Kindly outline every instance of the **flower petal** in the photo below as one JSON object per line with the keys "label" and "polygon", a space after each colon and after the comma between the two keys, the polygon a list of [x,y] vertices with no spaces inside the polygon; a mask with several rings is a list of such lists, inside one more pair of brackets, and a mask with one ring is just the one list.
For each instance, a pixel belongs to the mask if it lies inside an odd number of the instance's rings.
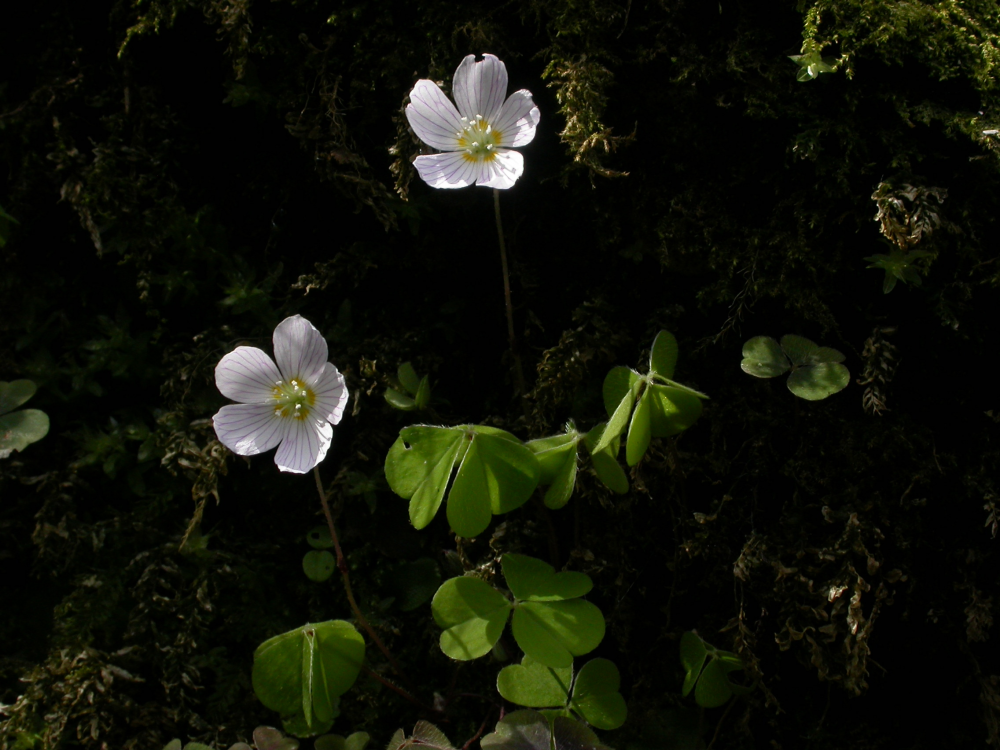
{"label": "flower petal", "polygon": [[524,146],[531,142],[535,135],[535,130],[540,118],[540,112],[533,102],[531,92],[523,89],[512,94],[504,103],[495,121],[490,123],[495,131],[499,131],[501,135],[499,146],[504,148]]}
{"label": "flower petal", "polygon": [[312,388],[316,398],[314,407],[317,418],[321,417],[333,424],[337,424],[341,421],[348,398],[348,393],[343,376],[333,364],[327,363],[321,379]]}
{"label": "flower petal", "polygon": [[463,59],[455,73],[453,81],[453,96],[462,116],[472,121],[477,115],[482,115],[490,124],[499,111],[505,97],[508,83],[508,77],[504,63],[492,54],[484,54],[481,62],[475,62],[475,55],[470,55]]}
{"label": "flower petal", "polygon": [[275,463],[281,471],[303,474],[309,471],[324,459],[332,440],[332,426],[324,419],[307,418],[302,420],[293,418],[285,420],[288,424],[287,433],[275,456]]}
{"label": "flower petal", "polygon": [[281,380],[281,375],[273,360],[262,350],[256,347],[240,346],[222,358],[216,367],[215,372],[216,385],[221,393],[228,398],[242,403],[259,404],[269,403],[273,398],[273,390],[277,381]]}
{"label": "flower petal", "polygon": [[448,189],[465,187],[474,184],[482,172],[482,163],[467,158],[468,154],[464,151],[448,153],[418,156],[414,162],[415,167],[423,180],[428,183],[431,187]]}
{"label": "flower petal", "polygon": [[509,189],[523,173],[523,156],[518,152],[514,151],[498,150],[493,160],[488,162],[484,162],[483,172],[476,184],[480,186],[501,189]]}
{"label": "flower petal", "polygon": [[459,114],[454,105],[445,95],[438,85],[428,79],[418,80],[410,94],[410,101],[405,110],[406,117],[415,133],[423,142],[432,147],[444,151],[455,151],[459,149],[458,134],[464,129]]}
{"label": "flower petal", "polygon": [[255,455],[269,450],[275,447],[285,435],[286,427],[284,423],[295,420],[285,420],[275,414],[275,406],[264,404],[238,404],[224,406],[213,418],[213,426],[220,441],[228,448],[239,455],[246,456]]}
{"label": "flower petal", "polygon": [[309,383],[317,382],[324,371],[328,356],[328,349],[324,338],[312,324],[299,314],[285,319],[276,328],[273,335],[275,355],[279,369],[286,380],[296,378]]}

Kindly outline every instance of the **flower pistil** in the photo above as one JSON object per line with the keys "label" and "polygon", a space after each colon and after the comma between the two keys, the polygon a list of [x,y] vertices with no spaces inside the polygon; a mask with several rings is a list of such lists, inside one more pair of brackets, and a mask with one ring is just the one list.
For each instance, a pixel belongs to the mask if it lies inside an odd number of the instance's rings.
{"label": "flower pistil", "polygon": [[496,157],[496,149],[502,141],[502,133],[494,129],[481,114],[477,114],[473,119],[462,117],[463,131],[456,133],[459,145],[466,152],[465,159],[472,162],[493,161]]}
{"label": "flower pistil", "polygon": [[276,381],[272,393],[275,404],[275,416],[286,418],[307,419],[315,402],[315,394],[306,384],[298,379],[294,378],[286,382],[282,380]]}

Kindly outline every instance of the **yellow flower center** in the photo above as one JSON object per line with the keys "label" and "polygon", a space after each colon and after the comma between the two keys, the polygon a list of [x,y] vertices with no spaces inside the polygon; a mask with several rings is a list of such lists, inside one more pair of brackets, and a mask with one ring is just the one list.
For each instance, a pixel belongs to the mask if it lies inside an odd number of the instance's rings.
{"label": "yellow flower center", "polygon": [[272,395],[275,402],[275,415],[286,418],[304,419],[308,416],[315,401],[315,396],[311,389],[302,381],[294,378],[287,382],[278,380],[272,391]]}
{"label": "yellow flower center", "polygon": [[461,118],[463,125],[463,130],[457,134],[459,146],[466,151],[464,158],[469,161],[479,162],[484,161],[492,161],[496,155],[496,150],[502,140],[500,131],[493,129],[482,115],[477,115],[474,119]]}

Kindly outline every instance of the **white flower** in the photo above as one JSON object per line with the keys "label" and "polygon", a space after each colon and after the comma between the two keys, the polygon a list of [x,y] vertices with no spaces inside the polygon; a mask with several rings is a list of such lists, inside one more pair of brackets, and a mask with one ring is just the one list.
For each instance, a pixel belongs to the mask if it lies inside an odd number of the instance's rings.
{"label": "white flower", "polygon": [[245,456],[258,454],[279,446],[274,460],[280,470],[295,473],[306,473],[324,459],[332,439],[332,426],[341,420],[348,396],[343,376],[332,363],[327,362],[328,350],[325,340],[315,327],[299,315],[284,319],[274,330],[273,340],[276,363],[263,351],[255,347],[241,346],[222,358],[215,370],[217,387],[224,396],[242,403],[223,407],[213,418],[215,431],[220,441],[237,454]]}
{"label": "white flower", "polygon": [[482,61],[476,62],[474,54],[464,58],[454,74],[453,93],[457,108],[434,82],[423,78],[415,84],[405,111],[412,129],[425,144],[445,153],[418,156],[414,164],[422,179],[434,188],[461,188],[472,184],[501,189],[510,188],[523,171],[523,158],[520,153],[508,149],[526,145],[533,139],[540,116],[529,91],[523,89],[513,93],[504,102],[508,80],[505,64],[493,55],[485,54]]}

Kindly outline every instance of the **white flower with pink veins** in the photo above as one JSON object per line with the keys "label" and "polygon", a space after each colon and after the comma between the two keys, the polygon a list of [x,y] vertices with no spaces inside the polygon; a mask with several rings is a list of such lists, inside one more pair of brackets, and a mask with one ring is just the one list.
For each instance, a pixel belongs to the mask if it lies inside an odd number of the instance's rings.
{"label": "white flower with pink veins", "polygon": [[231,450],[242,456],[255,455],[279,446],[274,460],[281,472],[306,473],[324,459],[332,439],[332,425],[340,422],[348,397],[343,375],[328,360],[328,346],[319,331],[303,317],[297,315],[284,319],[274,330],[273,340],[276,363],[263,350],[242,345],[222,358],[215,370],[217,387],[224,396],[241,403],[225,406],[212,418],[218,439]]}
{"label": "white flower with pink veins", "polygon": [[461,188],[472,184],[499,189],[511,188],[523,171],[523,156],[511,149],[527,145],[534,137],[540,114],[528,90],[517,90],[504,101],[508,83],[505,64],[493,55],[485,54],[482,61],[476,62],[474,54],[464,58],[454,74],[452,91],[456,104],[448,99],[438,85],[427,79],[418,80],[412,91],[405,112],[412,129],[425,144],[445,153],[417,156],[414,165],[422,179],[434,188]]}

